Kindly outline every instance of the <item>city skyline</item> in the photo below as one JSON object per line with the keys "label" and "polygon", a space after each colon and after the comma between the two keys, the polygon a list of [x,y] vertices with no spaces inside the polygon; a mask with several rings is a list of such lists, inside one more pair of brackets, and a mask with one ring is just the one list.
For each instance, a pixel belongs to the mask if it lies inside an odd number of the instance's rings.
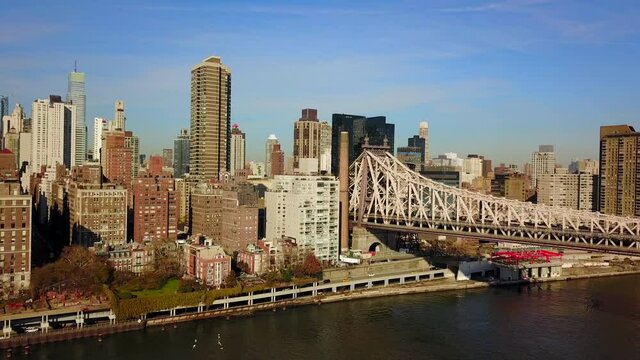
{"label": "city skyline", "polygon": [[[320,121],[328,121],[333,113],[354,113],[366,116],[384,116],[397,126],[396,137],[398,144],[417,133],[420,121],[429,121],[432,157],[445,152],[480,153],[497,163],[525,163],[539,144],[554,144],[559,162],[566,166],[571,158],[597,158],[598,126],[605,124],[634,124],[638,107],[636,103],[638,74],[629,71],[640,52],[638,33],[631,20],[640,9],[635,3],[601,2],[594,3],[533,1],[473,2],[435,2],[425,6],[417,2],[350,4],[317,1],[298,6],[288,2],[207,4],[191,2],[174,5],[169,3],[86,5],[81,3],[43,4],[36,6],[28,2],[7,9],[7,20],[2,26],[10,36],[0,38],[5,55],[0,73],[0,93],[9,96],[9,109],[19,102],[27,109],[32,100],[66,92],[66,78],[77,58],[79,71],[86,73],[87,119],[111,116],[114,99],[123,99],[127,104],[127,127],[141,138],[141,153],[153,154],[170,145],[179,129],[189,127],[189,69],[207,55],[221,56],[234,73],[231,123],[239,123],[248,137],[247,160],[260,160],[263,156],[262,145],[271,132],[280,139],[286,156],[292,156],[291,127],[301,108],[318,108]],[[49,42],[46,38],[77,35],[74,45]],[[89,25],[99,16],[102,21],[117,21],[123,26],[102,28]],[[175,19],[178,13],[181,25],[165,31],[162,19]],[[47,67],[36,60],[46,53]]]}

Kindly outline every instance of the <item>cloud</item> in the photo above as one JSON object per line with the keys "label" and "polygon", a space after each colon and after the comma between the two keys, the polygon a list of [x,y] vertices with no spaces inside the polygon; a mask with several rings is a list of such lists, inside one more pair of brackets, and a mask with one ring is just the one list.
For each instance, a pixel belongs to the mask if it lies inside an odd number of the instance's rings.
{"label": "cloud", "polygon": [[463,13],[483,12],[492,11],[513,11],[520,10],[523,8],[538,5],[550,3],[550,0],[508,0],[506,1],[485,3],[480,5],[446,8],[439,9],[440,12]]}
{"label": "cloud", "polygon": [[31,21],[27,22],[0,22],[0,44],[17,44],[34,39],[45,38],[55,35],[57,35],[68,30],[68,28],[64,25],[56,23],[50,23],[42,21]]}

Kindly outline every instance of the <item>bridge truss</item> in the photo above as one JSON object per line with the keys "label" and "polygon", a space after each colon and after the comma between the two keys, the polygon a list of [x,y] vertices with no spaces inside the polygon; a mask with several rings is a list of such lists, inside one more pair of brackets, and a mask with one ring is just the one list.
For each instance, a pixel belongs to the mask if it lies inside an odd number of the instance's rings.
{"label": "bridge truss", "polygon": [[630,255],[640,255],[640,219],[606,215],[598,213],[517,201],[477,193],[441,184],[412,171],[389,153],[382,154],[364,151],[350,167],[350,200],[349,209],[351,220],[356,224],[364,227],[406,232],[425,232],[556,247],[581,249]]}

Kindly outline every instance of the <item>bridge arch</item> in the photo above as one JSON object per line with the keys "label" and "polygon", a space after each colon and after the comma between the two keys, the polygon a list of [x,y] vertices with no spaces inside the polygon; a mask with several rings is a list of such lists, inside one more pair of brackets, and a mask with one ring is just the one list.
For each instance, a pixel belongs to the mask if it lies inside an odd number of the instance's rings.
{"label": "bridge arch", "polygon": [[377,242],[373,242],[369,247],[369,252],[373,252],[378,253],[382,250],[382,245],[381,243],[376,241]]}

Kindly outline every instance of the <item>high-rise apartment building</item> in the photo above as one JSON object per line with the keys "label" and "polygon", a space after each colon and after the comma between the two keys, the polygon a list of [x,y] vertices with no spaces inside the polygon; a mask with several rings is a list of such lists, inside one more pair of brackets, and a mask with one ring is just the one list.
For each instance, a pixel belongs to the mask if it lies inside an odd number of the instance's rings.
{"label": "high-rise apartment building", "polygon": [[137,242],[168,240],[177,240],[178,215],[178,197],[173,178],[151,173],[148,173],[143,176],[136,178],[133,185],[134,199],[133,214],[134,212],[134,227],[133,240]]}
{"label": "high-rise apartment building", "polygon": [[533,188],[537,188],[537,180],[539,176],[546,174],[553,174],[555,171],[556,163],[556,159],[554,151],[554,147],[551,145],[540,145],[538,151],[532,154],[532,169],[533,171],[531,180]]}
{"label": "high-rise apartment building", "polygon": [[174,159],[173,163],[174,169],[174,177],[178,178],[182,177],[189,172],[190,141],[190,137],[187,129],[181,129],[181,130],[177,137],[174,141],[174,152],[173,150]]}
{"label": "high-rise apartment building", "polygon": [[271,177],[273,176],[272,171],[272,160],[273,148],[275,144],[279,144],[277,137],[273,134],[271,134],[267,139],[265,147],[265,172],[267,177]]}
{"label": "high-rise apartment building", "polygon": [[241,170],[245,168],[245,159],[246,143],[245,134],[239,128],[238,124],[234,124],[231,133],[230,163],[230,169],[231,175],[235,175],[235,170]]}
{"label": "high-rise apartment building", "polygon": [[32,105],[32,125],[31,157],[30,164],[32,173],[39,172],[42,166],[50,166],[54,167],[57,164],[63,164],[69,169],[76,165],[76,158],[75,154],[76,146],[76,106],[62,102],[61,97],[53,95],[46,99],[39,99],[34,101]]}
{"label": "high-rise apartment building", "polygon": [[359,115],[337,114],[332,114],[332,130],[331,173],[336,176],[338,172],[339,152],[339,138],[340,132],[345,131],[349,132],[349,165],[361,154],[366,139],[369,146],[387,146],[390,153],[393,154],[395,149],[394,145],[395,125],[387,123],[385,116],[369,117],[369,118]]}
{"label": "high-rise apartment building", "polygon": [[1,182],[0,187],[0,236],[0,297],[12,295],[20,291],[29,289],[31,270],[31,226],[32,200],[30,194],[22,194],[19,182]]}
{"label": "high-rise apartment building", "polygon": [[322,261],[334,262],[338,261],[339,243],[339,185],[334,176],[306,176],[284,175],[274,177],[272,188],[265,195],[265,201],[267,216],[266,238],[270,241],[278,240],[285,236],[295,238],[299,249],[303,252],[312,252]]}
{"label": "high-rise apartment building", "polygon": [[538,179],[538,189],[537,202],[541,204],[566,207],[574,209],[591,211],[593,208],[593,175],[584,173],[578,174],[570,174],[565,171],[555,173],[540,175]]}
{"label": "high-rise apartment building", "polygon": [[125,145],[125,139],[132,136],[132,133],[119,130],[105,132],[102,137],[103,141],[101,152],[101,163],[103,174],[107,181],[116,184],[120,185],[129,192],[129,199],[128,204],[131,205],[132,196],[131,196],[133,173],[132,174],[133,153],[132,148]]}
{"label": "high-rise apartment building", "polygon": [[87,147],[86,120],[86,105],[85,82],[85,73],[75,71],[68,74],[68,82],[67,102],[76,106],[75,146],[75,165],[81,165],[86,161]]}
{"label": "high-rise apartment building", "polygon": [[99,162],[100,162],[100,154],[102,147],[102,137],[104,132],[108,131],[109,127],[109,121],[103,118],[96,117],[94,120],[94,130],[93,137],[94,141],[93,148],[93,160]]}
{"label": "high-rise apartment building", "polygon": [[212,56],[207,58],[191,70],[191,137],[190,160],[190,175],[206,179],[218,179],[221,172],[229,171],[230,161],[230,140],[231,128],[230,124],[231,106],[231,70],[221,62],[220,57]]}
{"label": "high-rise apartment building", "polygon": [[607,214],[626,216],[640,216],[640,178],[637,173],[640,169],[640,134],[631,125],[616,125],[612,126],[600,126],[600,165],[599,202],[598,207],[600,212]]}
{"label": "high-rise apartment building", "polygon": [[139,150],[139,138],[130,131],[125,131],[125,146],[131,150],[132,156],[132,162],[131,166],[132,174],[132,179],[138,176],[140,166],[139,155],[140,157]]}
{"label": "high-rise apartment building", "polygon": [[125,120],[126,122],[124,104],[123,100],[116,100],[115,105],[115,110],[113,124],[113,129],[111,130],[120,130],[125,131]]}

